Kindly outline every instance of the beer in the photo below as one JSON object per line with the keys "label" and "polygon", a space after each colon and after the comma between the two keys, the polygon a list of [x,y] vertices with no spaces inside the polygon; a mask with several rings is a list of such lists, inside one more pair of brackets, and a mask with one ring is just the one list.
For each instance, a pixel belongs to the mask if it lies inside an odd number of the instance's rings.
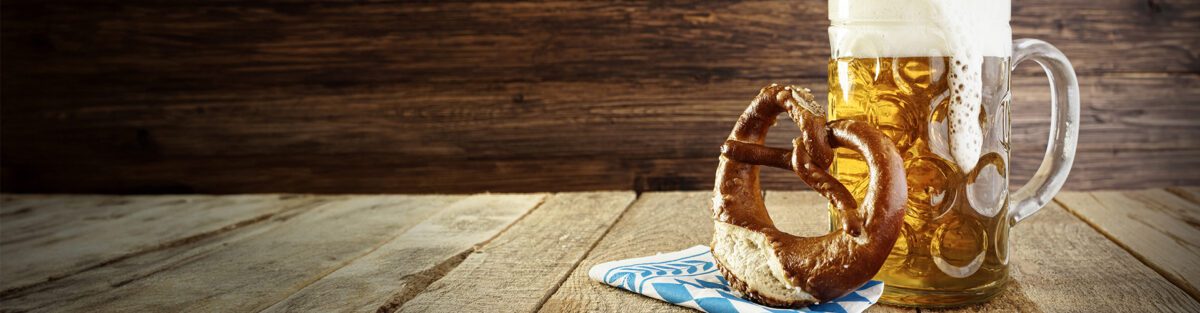
{"label": "beer", "polygon": [[[1011,40],[1011,0],[829,0],[830,43],[828,119],[858,119],[879,128],[895,143],[903,158],[908,191],[905,220],[894,248],[876,278],[887,283],[880,302],[915,307],[949,307],[982,302],[997,294],[1008,280],[1008,236],[1011,226],[1039,210],[1063,186],[1073,161],[1079,116],[1077,79],[1067,58],[1050,44],[1034,39]],[[1008,187],[1009,149],[1009,95],[1011,63],[1034,59],[1047,71],[1052,90],[1050,140],[1042,166],[1025,185],[1010,195]],[[830,172],[861,201],[866,192],[868,170],[861,156],[844,149],[837,149]],[[839,223],[835,211],[831,223]]]}
{"label": "beer", "polygon": [[[895,143],[903,158],[907,176],[908,198],[905,222],[893,251],[876,278],[887,282],[888,297],[904,297],[906,289],[923,296],[941,290],[952,291],[958,297],[986,297],[995,293],[1007,279],[1007,203],[1009,60],[1005,57],[983,57],[981,62],[972,65],[948,56],[837,58],[829,62],[829,120],[850,119],[868,122],[880,129]],[[860,155],[847,149],[837,149],[831,172],[861,201],[865,195],[869,170]],[[953,125],[954,106],[978,106],[978,114],[958,121],[975,125]],[[978,152],[956,152],[955,142],[969,146],[958,150],[970,150],[972,143],[978,143]],[[929,296],[904,301],[933,301]],[[835,211],[832,223],[839,222]]]}

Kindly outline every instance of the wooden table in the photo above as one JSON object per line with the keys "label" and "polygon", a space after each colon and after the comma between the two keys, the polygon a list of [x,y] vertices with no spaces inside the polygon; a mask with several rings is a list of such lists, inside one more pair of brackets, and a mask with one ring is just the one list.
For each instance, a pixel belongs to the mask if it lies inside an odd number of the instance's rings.
{"label": "wooden table", "polygon": [[[435,312],[458,311],[681,311],[685,309],[589,281],[585,270],[600,262],[676,250],[710,241],[710,191],[642,193],[616,191],[545,194],[403,195],[82,196],[6,195],[0,205],[0,311],[206,311],[211,312],[370,311]],[[1200,311],[1200,187],[1144,190],[1063,193],[1045,209],[1013,230],[1011,256],[1013,282],[996,300],[961,311]],[[767,203],[782,229],[800,234],[815,234],[825,229],[824,200],[812,192],[767,192]],[[872,311],[914,311],[897,307],[875,306]]]}

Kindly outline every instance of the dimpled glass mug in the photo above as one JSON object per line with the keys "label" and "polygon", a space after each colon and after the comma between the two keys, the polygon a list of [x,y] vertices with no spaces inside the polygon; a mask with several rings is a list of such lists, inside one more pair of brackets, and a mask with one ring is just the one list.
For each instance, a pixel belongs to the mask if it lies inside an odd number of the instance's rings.
{"label": "dimpled glass mug", "polygon": [[[1079,120],[1079,92],[1073,68],[1063,54],[1046,42],[1027,39],[1012,41],[1009,24],[1010,0],[829,0],[830,37],[832,55],[829,65],[829,119],[856,119],[875,125],[892,139],[904,158],[908,187],[908,199],[905,223],[891,255],[875,278],[887,282],[881,302],[905,306],[945,307],[984,302],[997,294],[1008,280],[1008,234],[1011,226],[1037,211],[1060,190],[1073,163]],[[1010,117],[1010,71],[1025,59],[1039,63],[1051,79],[1052,122],[1046,156],[1033,179],[1010,196],[1008,186]],[[866,192],[868,169],[861,155],[839,148],[831,172],[861,201]],[[835,210],[830,222],[837,228],[839,221]]]}

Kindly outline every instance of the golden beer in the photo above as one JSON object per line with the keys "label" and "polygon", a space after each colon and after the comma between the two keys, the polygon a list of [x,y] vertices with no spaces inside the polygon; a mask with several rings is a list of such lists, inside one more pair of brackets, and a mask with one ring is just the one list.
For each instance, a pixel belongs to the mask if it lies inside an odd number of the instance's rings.
{"label": "golden beer", "polygon": [[[828,119],[858,119],[879,128],[895,143],[902,156],[908,187],[905,220],[893,250],[875,278],[885,282],[881,303],[920,307],[950,307],[982,302],[997,294],[1008,280],[1008,235],[1011,227],[1040,210],[1061,189],[1072,166],[1079,127],[1079,85],[1070,62],[1054,45],[1035,39],[1012,40],[1010,0],[828,0],[830,49]],[[1008,189],[1010,72],[1014,64],[1035,60],[1046,72],[1050,81],[1052,113],[1046,154],[1036,173],[1024,185],[1010,194]],[[864,197],[868,171],[861,156],[839,148],[830,170],[860,201]],[[838,226],[837,215],[830,222]]]}
{"label": "golden beer", "polygon": [[[981,62],[968,63],[946,56],[918,57],[848,57],[832,59],[829,64],[829,120],[852,119],[867,122],[879,128],[895,143],[904,160],[908,187],[907,212],[900,236],[886,263],[875,278],[887,282],[883,303],[924,306],[956,305],[984,301],[996,294],[1007,280],[1008,193],[1009,57],[983,57]],[[868,169],[861,155],[846,149],[837,149],[831,171],[861,202],[866,192]],[[954,107],[977,106],[976,113],[956,122],[951,118]],[[955,154],[956,145],[962,146],[977,145],[976,154]],[[836,228],[839,221],[835,210],[831,221]]]}

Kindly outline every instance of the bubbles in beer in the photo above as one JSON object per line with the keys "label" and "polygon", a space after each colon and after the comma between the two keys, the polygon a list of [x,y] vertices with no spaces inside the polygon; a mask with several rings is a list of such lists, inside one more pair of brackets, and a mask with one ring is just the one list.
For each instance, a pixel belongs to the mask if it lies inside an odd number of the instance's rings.
{"label": "bubbles in beer", "polygon": [[[994,289],[1007,277],[1008,248],[1007,207],[1008,108],[1008,60],[1011,54],[1011,30],[1008,25],[1010,5],[1009,1],[970,0],[936,1],[850,0],[830,2],[830,40],[834,57],[830,64],[829,119],[855,119],[886,126],[885,133],[896,142],[905,161],[909,198],[901,236],[876,278],[886,281],[891,290],[908,290],[914,293]],[[849,186],[859,186],[866,177],[865,165],[853,153],[836,153],[832,174]],[[861,200],[860,191],[852,190]]]}
{"label": "bubbles in beer", "polygon": [[950,103],[948,110],[949,118],[949,139],[951,154],[958,165],[964,171],[972,170],[980,155],[983,138],[982,128],[979,123],[982,95],[982,80],[979,68],[982,64],[982,58],[970,55],[954,56],[949,81],[952,85],[949,91]]}
{"label": "bubbles in beer", "polygon": [[[956,67],[954,58],[947,56],[844,58],[831,60],[829,119],[856,119],[877,125],[897,146],[904,160],[908,190],[907,208],[901,234],[887,261],[876,277],[900,288],[927,289],[931,286],[974,288],[1003,278],[1007,248],[994,246],[1005,242],[999,238],[1007,238],[1006,229],[1001,228],[1007,200],[1007,137],[1002,128],[1007,121],[1007,110],[1001,100],[1007,95],[1007,76],[993,75],[1009,65],[1004,58],[984,57],[974,74],[964,74],[962,61]],[[836,149],[832,172],[861,201],[865,194],[869,171],[861,155],[845,149]],[[955,135],[964,133],[962,125],[955,126],[954,113],[977,128],[969,131],[979,154],[965,166],[953,150],[962,147],[962,141],[955,141]],[[950,109],[958,102],[960,106],[969,101],[976,104],[973,117],[965,118],[973,113]],[[976,75],[969,80],[958,75]]]}

